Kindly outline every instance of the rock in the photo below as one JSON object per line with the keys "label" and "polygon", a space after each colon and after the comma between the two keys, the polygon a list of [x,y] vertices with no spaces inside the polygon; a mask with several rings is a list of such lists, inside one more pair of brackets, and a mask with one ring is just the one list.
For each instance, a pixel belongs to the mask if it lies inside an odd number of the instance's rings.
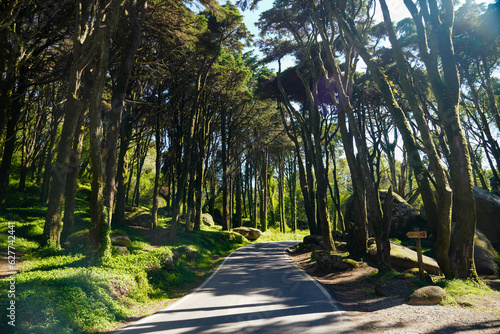
{"label": "rock", "polygon": [[320,246],[322,241],[322,236],[318,235],[308,235],[303,238],[303,243],[307,245],[308,244],[318,246]]}
{"label": "rock", "polygon": [[[398,268],[407,269],[414,268],[418,268],[418,260],[416,252],[408,248],[391,242],[391,266]],[[434,259],[424,255],[423,258],[423,264],[424,270],[429,273],[437,275],[441,273],[441,271],[437,263]],[[373,261],[377,261],[376,248],[376,244],[372,244],[368,249],[368,255]]]}
{"label": "rock", "polygon": [[86,229],[75,232],[69,236],[68,237],[64,243],[64,248],[68,249],[71,248],[75,250],[81,250],[88,247],[89,241],[89,229]]}
{"label": "rock", "polygon": [[[482,231],[478,229],[476,229],[474,240],[474,259],[476,270],[478,274],[487,275],[494,275],[499,273],[499,267],[497,262],[496,262],[495,258],[500,257],[498,253],[495,249],[490,241]],[[451,227],[453,232],[456,223],[452,223]]]}
{"label": "rock", "polygon": [[204,225],[209,226],[214,226],[215,224],[213,219],[211,215],[207,213],[203,213],[202,216],[202,221]]}
{"label": "rock", "polygon": [[177,262],[179,258],[183,258],[187,261],[191,261],[195,260],[198,255],[198,254],[197,250],[192,247],[188,246],[183,246],[177,248],[173,250],[173,258],[174,262]]}
{"label": "rock", "polygon": [[297,246],[297,250],[302,253],[311,252],[315,251],[318,247],[317,245],[313,244],[305,244],[304,242],[300,242]]}
{"label": "rock", "polygon": [[127,247],[125,248],[131,247],[131,241],[128,236],[121,234],[110,234],[111,244],[115,246],[122,246]]}
{"label": "rock", "polygon": [[164,260],[163,266],[166,270],[171,271],[175,270],[175,266],[173,257],[174,256],[170,255]]}
{"label": "rock", "polygon": [[133,210],[126,211],[125,218],[128,225],[144,227],[145,228],[150,228],[152,227],[153,217],[150,213],[143,209],[139,208],[133,208]]}
{"label": "rock", "polygon": [[[419,211],[406,202],[400,195],[393,193],[393,204],[390,237],[400,239],[406,239],[406,233],[417,227],[421,230],[427,230],[427,222],[425,218],[419,214]],[[344,219],[346,223],[354,221],[354,200],[351,195],[346,201],[343,207]],[[381,203],[384,203],[388,191],[379,191]],[[370,235],[372,236],[374,232],[370,231]]]}
{"label": "rock", "polygon": [[324,250],[316,250],[312,252],[311,258],[315,260],[318,265],[319,269],[324,271],[347,270],[351,270],[360,267],[356,261],[336,255]]}
{"label": "rock", "polygon": [[445,290],[440,287],[436,286],[426,286],[416,290],[412,293],[408,299],[407,303],[414,305],[434,305],[440,303],[446,299],[446,294]]}
{"label": "rock", "polygon": [[499,269],[498,264],[495,259],[499,257],[499,255],[488,239],[480,230],[476,230],[474,241],[474,259],[477,273],[485,275],[494,275],[499,273]]}
{"label": "rock", "polygon": [[128,250],[127,247],[123,246],[115,245],[113,245],[114,249],[116,250],[118,254],[122,255],[124,254],[128,254]]}
{"label": "rock", "polygon": [[475,187],[474,192],[476,203],[476,227],[483,232],[485,236],[489,239],[494,246],[500,246],[500,197],[485,190]]}
{"label": "rock", "polygon": [[237,228],[233,228],[233,231],[242,235],[249,240],[254,241],[252,240],[257,240],[262,234],[263,233],[259,230],[254,228],[246,227],[239,227]]}

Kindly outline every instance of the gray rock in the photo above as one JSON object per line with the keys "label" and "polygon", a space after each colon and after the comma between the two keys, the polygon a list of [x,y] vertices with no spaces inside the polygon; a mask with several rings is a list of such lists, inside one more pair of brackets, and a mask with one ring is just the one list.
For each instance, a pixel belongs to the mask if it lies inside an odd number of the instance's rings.
{"label": "gray rock", "polygon": [[407,303],[414,305],[434,305],[440,303],[446,299],[446,292],[441,287],[435,286],[426,286],[416,290],[412,293],[408,299]]}
{"label": "gray rock", "polygon": [[312,252],[311,258],[316,261],[317,264],[320,269],[325,271],[346,270],[350,270],[358,267],[359,266],[357,262],[351,259],[346,258],[336,255],[330,253],[330,252],[323,250],[316,250]]}
{"label": "gray rock", "polygon": [[259,230],[254,228],[246,227],[237,227],[239,228],[234,228],[233,231],[242,235],[249,240],[254,241],[252,240],[257,240],[262,234],[263,233]]}
{"label": "gray rock", "polygon": [[477,273],[485,275],[494,275],[499,273],[499,269],[498,264],[495,260],[499,255],[486,236],[480,231],[476,230],[474,241],[474,259]]}
{"label": "gray rock", "polygon": [[[427,222],[425,218],[419,214],[419,211],[406,202],[400,195],[393,193],[393,201],[392,216],[390,234],[390,238],[397,238],[401,240],[406,239],[406,233],[417,227],[421,230],[426,230],[427,226]],[[344,219],[346,223],[353,222],[355,218],[354,211],[354,201],[351,195],[346,201],[343,207]],[[380,191],[379,193],[381,202],[384,203],[388,191]],[[370,236],[374,235],[373,231],[370,231]]]}
{"label": "gray rock", "polygon": [[131,247],[131,241],[128,236],[121,234],[112,234],[110,235],[111,243],[112,245],[128,247]]}
{"label": "gray rock", "polygon": [[214,226],[215,224],[213,219],[211,215],[207,213],[203,213],[202,216],[202,221],[204,225],[209,226]]}
{"label": "gray rock", "polygon": [[126,222],[128,225],[144,227],[145,228],[151,228],[152,226],[153,220],[153,216],[147,211],[143,209],[139,208],[133,208],[133,210],[126,211],[125,218],[126,218]]}
{"label": "gray rock", "polygon": [[320,246],[322,241],[322,236],[318,235],[308,235],[303,238],[303,243],[307,245],[311,245]]}
{"label": "gray rock", "polygon": [[320,246],[318,246],[314,244],[307,244],[303,242],[300,242],[296,247],[298,251],[303,253],[307,252],[311,252],[317,249]]}
{"label": "gray rock", "polygon": [[476,203],[476,215],[477,221],[476,225],[478,229],[482,231],[486,237],[490,240],[493,245],[500,246],[500,197],[483,189],[478,188],[474,188],[474,192]]}
{"label": "gray rock", "polygon": [[127,247],[123,246],[115,245],[113,245],[114,249],[116,250],[118,254],[122,255],[124,254],[128,254],[128,250]]}
{"label": "gray rock", "polygon": [[[500,256],[495,249],[490,241],[482,231],[476,228],[474,239],[474,259],[476,270],[478,274],[487,275],[493,275],[498,273],[499,271],[498,263],[496,262],[495,258]],[[455,225],[454,221],[451,226],[453,232]]]}
{"label": "gray rock", "polygon": [[177,248],[173,250],[173,258],[174,262],[177,262],[179,258],[183,258],[187,260],[187,261],[191,261],[195,260],[198,255],[198,254],[197,250],[189,246],[183,246]]}
{"label": "gray rock", "polygon": [[175,270],[175,268],[174,259],[172,255],[169,255],[165,260],[163,264],[163,266],[166,270],[171,271]]}
{"label": "gray rock", "polygon": [[[391,242],[391,265],[396,268],[408,269],[413,268],[418,268],[418,261],[417,252],[414,251],[408,248]],[[436,275],[441,273],[439,266],[434,259],[424,255],[423,258],[423,267],[425,271],[432,274],[436,274]],[[374,242],[368,249],[368,255],[373,261],[377,261],[376,249],[376,245]]]}

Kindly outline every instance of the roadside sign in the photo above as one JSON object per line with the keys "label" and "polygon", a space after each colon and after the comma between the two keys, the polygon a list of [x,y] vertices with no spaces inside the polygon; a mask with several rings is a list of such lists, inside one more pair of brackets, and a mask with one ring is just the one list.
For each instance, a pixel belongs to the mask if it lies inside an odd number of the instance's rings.
{"label": "roadside sign", "polygon": [[416,239],[417,256],[418,260],[419,274],[420,280],[424,279],[423,258],[422,252],[421,241],[420,239],[425,238],[427,238],[427,234],[426,231],[419,231],[418,228],[414,231],[410,231],[405,235],[409,238],[413,238]]}
{"label": "roadside sign", "polygon": [[406,236],[409,238],[427,238],[427,234],[426,231],[411,231],[406,234]]}

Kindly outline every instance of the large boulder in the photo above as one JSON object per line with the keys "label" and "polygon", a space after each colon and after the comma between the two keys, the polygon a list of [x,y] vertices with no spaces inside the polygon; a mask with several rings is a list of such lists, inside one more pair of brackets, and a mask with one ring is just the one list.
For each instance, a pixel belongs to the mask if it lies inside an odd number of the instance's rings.
{"label": "large boulder", "polygon": [[474,241],[474,258],[477,274],[492,275],[499,273],[499,269],[498,264],[495,259],[499,257],[499,255],[486,236],[480,231],[476,230]]}
{"label": "large boulder", "polygon": [[320,235],[308,235],[303,238],[303,243],[307,245],[311,245],[320,246],[322,241],[322,236]]}
{"label": "large boulder", "polygon": [[[427,222],[425,218],[419,214],[419,211],[406,202],[400,195],[393,193],[393,201],[392,216],[390,234],[390,238],[406,239],[406,233],[417,227],[421,230],[427,230]],[[351,195],[346,201],[343,207],[345,222],[353,222],[355,215],[354,211],[355,209],[354,200]],[[383,204],[387,195],[387,191],[380,191],[379,193],[381,202]],[[369,235],[373,235],[372,230]]]}
{"label": "large boulder", "polygon": [[474,188],[474,191],[476,203],[476,216],[477,221],[476,225],[478,229],[482,231],[486,237],[490,240],[493,245],[500,246],[500,197],[483,189],[478,188]]}
{"label": "large boulder", "polygon": [[123,234],[119,234],[111,233],[110,236],[111,244],[114,246],[120,246],[127,247],[125,248],[131,247],[131,241],[129,237]]}
{"label": "large boulder", "polygon": [[173,255],[173,261],[176,262],[180,259],[183,259],[189,262],[194,261],[198,256],[198,252],[194,247],[188,246],[183,246],[176,248],[172,251]]}
{"label": "large boulder", "polygon": [[[474,260],[476,268],[477,273],[484,275],[493,275],[499,273],[499,267],[496,258],[500,256],[495,249],[490,241],[482,231],[476,228],[474,239]],[[452,233],[455,227],[454,221],[451,225]]]}
{"label": "large boulder", "polygon": [[262,234],[263,233],[259,230],[254,228],[246,227],[237,227],[239,228],[234,228],[233,231],[238,233],[242,235],[249,240],[254,241],[252,240],[257,240]]}
{"label": "large boulder", "polygon": [[114,245],[113,246],[113,247],[119,255],[129,254],[127,253],[129,253],[128,248],[124,246]]}
{"label": "large boulder", "polygon": [[153,216],[147,211],[143,209],[139,208],[127,208],[125,215],[126,223],[129,225],[134,226],[138,226],[146,228],[151,228],[153,223]]}
{"label": "large boulder", "polygon": [[215,224],[213,219],[211,215],[207,213],[203,213],[202,216],[202,221],[204,225],[209,226],[214,226]]}
{"label": "large boulder", "polygon": [[414,305],[433,305],[438,304],[445,300],[447,295],[444,289],[440,287],[436,286],[426,286],[416,290],[412,293],[408,299],[407,303]]}
{"label": "large boulder", "polygon": [[319,268],[324,271],[350,270],[354,269],[359,267],[359,264],[355,261],[351,259],[342,257],[331,253],[325,250],[316,250],[312,252],[311,258],[317,262]]}
{"label": "large boulder", "polygon": [[[391,249],[390,253],[391,257],[391,266],[403,269],[418,268],[418,258],[417,253],[409,248],[396,244],[391,242]],[[437,275],[441,273],[439,266],[434,259],[424,255],[423,258],[423,267],[426,272]],[[374,242],[368,249],[368,256],[374,261],[378,260],[377,259],[376,251],[377,253],[376,245]]]}

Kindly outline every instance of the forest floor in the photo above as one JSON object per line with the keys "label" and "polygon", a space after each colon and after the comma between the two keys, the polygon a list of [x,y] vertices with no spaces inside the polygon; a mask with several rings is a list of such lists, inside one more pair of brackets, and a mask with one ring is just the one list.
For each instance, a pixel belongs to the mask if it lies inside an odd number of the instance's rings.
{"label": "forest floor", "polygon": [[302,253],[296,252],[291,248],[288,253],[295,263],[318,281],[333,291],[345,312],[353,323],[356,330],[359,334],[370,333],[400,334],[404,333],[441,334],[461,333],[474,334],[483,333],[487,334],[500,333],[500,277],[481,277],[494,291],[484,295],[468,294],[454,298],[454,302],[443,305],[410,305],[406,303],[406,295],[395,295],[388,297],[378,297],[375,292],[376,284],[373,273],[377,269],[363,262],[357,269],[351,271],[331,272],[321,272],[311,257],[311,252]]}

